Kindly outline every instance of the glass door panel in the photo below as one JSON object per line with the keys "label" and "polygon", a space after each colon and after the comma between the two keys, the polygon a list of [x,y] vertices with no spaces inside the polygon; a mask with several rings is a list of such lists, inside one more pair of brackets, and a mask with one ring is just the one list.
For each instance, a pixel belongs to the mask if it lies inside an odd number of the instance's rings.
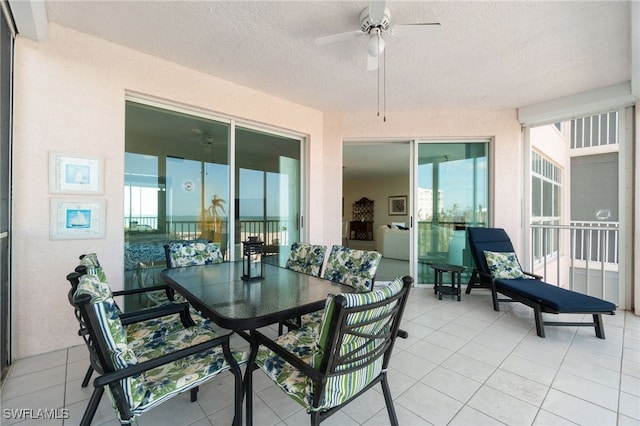
{"label": "glass door panel", "polygon": [[171,241],[204,239],[218,243],[225,258],[229,261],[229,218],[230,168],[229,164],[230,124],[180,112],[129,101],[126,103],[125,148],[124,228],[125,236],[125,289],[159,284],[158,272],[166,266],[163,246]]}
{"label": "glass door panel", "polygon": [[240,256],[241,242],[246,241],[249,236],[256,236],[265,243],[265,258],[282,263],[286,260],[291,243],[300,240],[301,219],[300,200],[300,158],[301,140],[261,132],[244,128],[236,128],[236,173],[237,177],[236,194],[236,256]]}
{"label": "glass door panel", "polygon": [[473,268],[473,262],[467,248],[466,228],[470,226],[486,226],[488,217],[488,142],[449,142],[445,143],[418,143],[418,163],[416,177],[417,186],[416,203],[415,207],[417,220],[418,283],[433,283],[433,271],[429,264],[440,263],[466,266],[469,270]]}

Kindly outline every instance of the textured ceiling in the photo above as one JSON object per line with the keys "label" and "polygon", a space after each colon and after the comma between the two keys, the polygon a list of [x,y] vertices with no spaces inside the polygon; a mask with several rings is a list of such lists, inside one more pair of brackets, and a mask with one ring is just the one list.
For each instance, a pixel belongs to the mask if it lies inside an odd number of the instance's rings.
{"label": "textured ceiling", "polygon": [[[402,111],[435,108],[515,108],[630,80],[630,2],[550,2],[534,1],[464,2],[452,1],[436,2],[388,1],[392,24],[440,21],[441,28],[425,37],[415,38],[387,37],[386,75],[387,111]],[[323,111],[377,110],[377,71],[366,71],[366,36],[323,46],[314,45],[314,38],[359,29],[359,13],[370,4],[366,1],[59,1],[46,0],[49,21],[163,58],[215,76]]]}

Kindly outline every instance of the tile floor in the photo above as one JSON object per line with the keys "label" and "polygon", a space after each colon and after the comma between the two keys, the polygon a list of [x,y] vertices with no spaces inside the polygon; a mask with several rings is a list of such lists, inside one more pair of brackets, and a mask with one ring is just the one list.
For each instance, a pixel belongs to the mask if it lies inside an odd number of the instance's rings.
{"label": "tile floor", "polygon": [[[401,327],[409,332],[409,339],[397,339],[389,375],[400,425],[569,425],[640,425],[640,317],[621,310],[616,316],[605,316],[606,341],[596,338],[592,328],[548,327],[546,340],[536,336],[530,309],[518,304],[502,304],[502,312],[493,312],[487,290],[476,290],[470,295],[463,294],[462,303],[449,296],[439,302],[430,288],[413,288]],[[81,389],[80,383],[88,364],[84,345],[16,361],[2,387],[2,425],[78,425],[90,395],[90,389]],[[197,403],[190,403],[188,395],[181,395],[139,417],[138,425],[229,425],[232,415],[231,376],[227,374],[201,388]],[[255,372],[254,425],[308,425],[308,415],[260,373]],[[326,425],[389,425],[381,390],[376,387],[326,421]],[[18,420],[5,418],[8,408],[68,408],[69,418],[65,420]],[[105,396],[93,424],[116,425],[115,416]],[[237,339],[234,346],[247,347],[243,340]]]}

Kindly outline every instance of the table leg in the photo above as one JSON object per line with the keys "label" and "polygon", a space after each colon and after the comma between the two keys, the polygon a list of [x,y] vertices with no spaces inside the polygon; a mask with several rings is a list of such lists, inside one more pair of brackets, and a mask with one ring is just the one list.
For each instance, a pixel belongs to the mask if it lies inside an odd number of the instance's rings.
{"label": "table leg", "polygon": [[457,277],[457,301],[461,301],[461,272],[458,272],[456,273]]}
{"label": "table leg", "polygon": [[250,347],[250,354],[246,366],[244,382],[244,390],[246,401],[246,426],[252,426],[252,402],[253,398],[252,383],[252,375],[255,365],[255,360],[257,356],[257,353],[259,346],[255,340],[256,339],[251,338]]}

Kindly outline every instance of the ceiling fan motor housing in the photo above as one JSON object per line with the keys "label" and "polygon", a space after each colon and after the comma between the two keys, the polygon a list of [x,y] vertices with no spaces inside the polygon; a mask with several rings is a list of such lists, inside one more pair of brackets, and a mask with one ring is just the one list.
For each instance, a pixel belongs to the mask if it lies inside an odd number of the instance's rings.
{"label": "ceiling fan motor housing", "polygon": [[378,22],[371,19],[369,13],[369,8],[364,9],[360,14],[361,30],[364,33],[369,34],[372,29],[379,28],[381,32],[389,30],[390,24],[390,11],[388,7],[385,7],[384,14],[382,20]]}

